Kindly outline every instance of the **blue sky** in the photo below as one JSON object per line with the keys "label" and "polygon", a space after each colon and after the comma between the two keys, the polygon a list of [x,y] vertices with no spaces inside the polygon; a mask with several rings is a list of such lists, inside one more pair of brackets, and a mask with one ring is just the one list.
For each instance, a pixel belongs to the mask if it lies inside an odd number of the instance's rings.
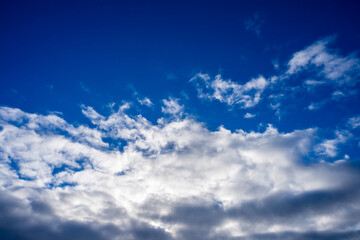
{"label": "blue sky", "polygon": [[70,1],[0,1],[0,187],[1,235],[6,239],[62,239],[66,238],[121,239],[285,239],[357,239],[360,235],[360,207],[359,203],[360,119],[359,4],[353,1]]}

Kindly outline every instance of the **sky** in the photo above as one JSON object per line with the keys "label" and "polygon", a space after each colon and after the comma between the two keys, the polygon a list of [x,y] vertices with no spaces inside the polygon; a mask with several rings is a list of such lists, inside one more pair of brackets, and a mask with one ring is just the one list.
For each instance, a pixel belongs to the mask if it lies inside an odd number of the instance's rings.
{"label": "sky", "polygon": [[360,239],[360,224],[360,4],[355,1],[278,1],[112,1],[108,0],[68,1],[1,1],[0,9],[0,238],[7,240],[78,239],[96,240],[251,240]]}

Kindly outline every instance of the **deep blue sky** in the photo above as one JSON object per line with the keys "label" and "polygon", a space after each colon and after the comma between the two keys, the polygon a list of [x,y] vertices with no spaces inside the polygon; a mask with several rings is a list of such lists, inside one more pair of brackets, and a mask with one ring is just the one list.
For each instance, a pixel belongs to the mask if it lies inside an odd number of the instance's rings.
{"label": "deep blue sky", "polygon": [[[358,26],[360,21],[359,6],[355,1],[207,1],[102,1],[2,1],[0,11],[0,82],[0,104],[42,114],[52,111],[62,112],[65,119],[73,123],[86,121],[79,110],[81,104],[92,106],[101,112],[108,112],[105,106],[111,102],[136,101],[135,92],[141,97],[149,97],[158,106],[163,98],[170,96],[181,99],[186,106],[186,110],[214,129],[221,125],[233,130],[240,128],[247,130],[257,130],[259,123],[273,123],[281,130],[287,131],[312,127],[335,128],[357,113],[358,95],[347,100],[346,104],[328,104],[317,111],[305,111],[307,96],[297,96],[294,104],[289,104],[289,111],[279,119],[269,107],[269,103],[263,101],[250,112],[257,113],[257,121],[242,118],[248,109],[230,108],[221,103],[202,101],[197,98],[195,88],[188,80],[200,72],[215,75],[221,73],[224,78],[242,84],[259,75],[269,78],[286,69],[286,65],[294,53],[325,37],[335,36],[336,40],[330,45],[343,56],[359,51],[360,33]],[[150,109],[130,109],[146,115],[151,120],[155,121],[161,113],[159,106]],[[259,20],[259,34],[245,28],[244,23],[256,15]],[[274,70],[272,61],[278,61],[281,70]]]}
{"label": "deep blue sky", "polygon": [[[287,61],[292,53],[301,49],[322,37],[335,34],[339,36],[336,45],[346,54],[358,49],[360,38],[359,29],[354,27],[360,22],[359,7],[351,1],[242,1],[205,1],[154,1],[2,1],[0,11],[0,55],[0,77],[1,85],[0,104],[21,108],[27,111],[44,113],[49,110],[63,112],[66,118],[72,121],[77,120],[77,107],[74,103],[102,106],[109,102],[130,99],[132,94],[129,85],[133,86],[139,93],[156,101],[170,94],[179,97],[181,91],[189,88],[188,80],[199,71],[213,74],[222,73],[224,77],[242,83],[259,74],[270,76],[275,73],[270,60]],[[262,21],[260,37],[244,28],[244,21],[257,13]],[[80,81],[88,88],[89,92],[82,91]],[[206,110],[198,110],[200,115],[206,114]],[[237,128],[229,121],[230,128]]]}

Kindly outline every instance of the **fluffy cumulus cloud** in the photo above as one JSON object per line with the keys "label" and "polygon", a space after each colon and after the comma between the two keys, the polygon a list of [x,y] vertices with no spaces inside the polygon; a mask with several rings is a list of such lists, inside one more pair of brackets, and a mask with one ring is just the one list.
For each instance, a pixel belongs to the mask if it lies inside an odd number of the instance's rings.
{"label": "fluffy cumulus cloud", "polygon": [[207,74],[199,73],[190,80],[190,81],[194,83],[197,89],[198,93],[198,97],[204,99],[212,101],[215,100],[225,103],[229,106],[239,105],[240,107],[245,109],[253,107],[258,104],[261,99],[261,95],[264,90],[268,85],[268,81],[262,76],[257,77],[259,78],[254,78],[244,84],[239,84],[230,80],[223,80],[221,75],[216,75],[215,79],[211,80],[211,77]]}
{"label": "fluffy cumulus cloud", "polygon": [[[213,132],[189,115],[183,114],[184,109],[177,99],[170,98],[162,102],[164,115],[154,124],[141,115],[133,116],[127,114],[128,104],[122,106],[109,116],[104,116],[89,106],[82,106],[82,111],[94,127],[73,125],[56,115],[43,115],[27,113],[15,108],[0,107],[0,234],[8,239],[180,239],[357,239],[360,235],[360,212],[359,171],[346,160],[337,161],[332,163],[317,161],[310,163],[304,160],[318,147],[315,142],[317,131],[311,128],[283,133],[270,125],[262,132],[229,131],[222,126]],[[260,77],[242,85],[222,80],[219,75],[212,82],[207,75],[198,75],[196,80],[202,81],[211,93],[199,92],[206,97],[224,101],[226,96],[231,98],[230,103],[250,106],[256,102],[255,95],[264,89],[268,82]],[[334,150],[330,147],[342,142],[346,135],[339,132],[336,139],[321,143],[323,153],[333,154]]]}

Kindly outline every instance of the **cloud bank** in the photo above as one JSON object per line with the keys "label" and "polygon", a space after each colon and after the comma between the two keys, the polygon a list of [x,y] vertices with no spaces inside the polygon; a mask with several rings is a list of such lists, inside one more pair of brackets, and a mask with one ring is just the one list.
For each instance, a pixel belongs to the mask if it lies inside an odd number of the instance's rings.
{"label": "cloud bank", "polygon": [[[121,106],[118,111],[105,117],[89,106],[82,106],[82,111],[94,127],[69,124],[59,116],[27,113],[15,108],[0,107],[0,213],[0,232],[8,239],[232,239],[355,239],[360,237],[359,170],[344,159],[333,163],[318,161],[310,163],[306,160],[312,152],[321,151],[325,154],[332,154],[333,147],[344,141],[344,134],[339,133],[336,139],[316,145],[317,130],[312,128],[283,133],[270,125],[264,132],[246,132],[240,129],[232,132],[222,127],[212,132],[190,115],[182,114],[183,108],[175,98],[164,100],[162,109],[165,115],[154,124],[141,115],[133,116],[127,114],[128,104]],[[212,84],[207,76],[196,76],[215,91],[206,96],[221,98],[223,89],[230,88],[236,103],[247,104],[241,101],[249,89],[255,89],[255,94],[266,86],[266,81],[261,78],[253,80],[244,85],[237,85],[217,77]]]}

